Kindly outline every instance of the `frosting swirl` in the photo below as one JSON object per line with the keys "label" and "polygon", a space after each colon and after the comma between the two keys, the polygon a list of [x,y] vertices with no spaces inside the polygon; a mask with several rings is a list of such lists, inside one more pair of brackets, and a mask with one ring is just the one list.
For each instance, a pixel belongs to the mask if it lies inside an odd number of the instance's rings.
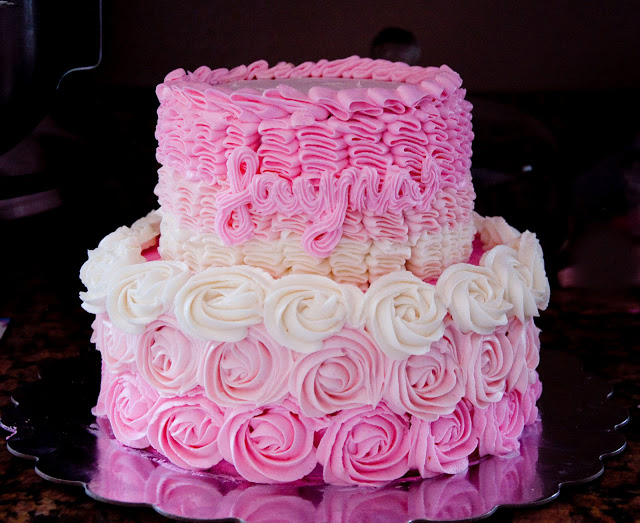
{"label": "frosting swirl", "polygon": [[129,334],[141,334],[147,325],[169,309],[177,292],[189,277],[188,269],[185,263],[159,260],[126,266],[113,273],[107,295],[106,308],[112,322],[122,331]]}
{"label": "frosting swirl", "polygon": [[465,375],[458,362],[455,354],[455,350],[447,336],[445,337],[431,345],[431,349],[427,354],[419,355],[411,355],[407,359],[393,362],[388,383],[385,390],[384,397],[390,407],[397,413],[407,412],[416,417],[422,419],[432,421],[441,416],[452,413],[458,403],[465,394]]}
{"label": "frosting swirl", "polygon": [[190,338],[181,331],[174,318],[168,315],[164,315],[150,324],[144,334],[138,337],[135,352],[135,361],[139,372],[146,381],[163,396],[181,395],[194,388],[197,384],[197,371],[203,348],[203,344]]}
{"label": "frosting swirl", "polygon": [[407,271],[391,273],[381,277],[372,284],[365,295],[366,327],[382,351],[393,359],[401,359],[411,355],[424,354],[429,351],[431,343],[441,338],[444,332],[443,320],[446,314],[446,308],[435,287],[424,282]]}
{"label": "frosting swirl", "polygon": [[263,483],[278,483],[294,481],[303,477],[312,471],[316,465],[316,450],[314,446],[314,424],[304,416],[298,413],[294,404],[286,401],[281,405],[274,405],[256,409],[230,409],[220,430],[219,441],[220,451],[225,460],[233,464],[240,475],[249,481]]}
{"label": "frosting swirl", "polygon": [[470,406],[464,401],[460,401],[451,413],[443,415],[433,421],[429,422],[417,419],[412,420],[410,432],[411,442],[411,448],[409,454],[409,463],[412,468],[416,468],[422,477],[427,478],[443,473],[450,474],[456,474],[468,468],[469,462],[469,456],[477,447],[478,437],[473,428],[471,410]]}
{"label": "frosting swirl", "polygon": [[269,403],[280,403],[287,394],[287,379],[293,363],[293,353],[275,342],[265,331],[263,327],[250,327],[246,338],[237,342],[214,342],[207,344],[199,369],[198,380],[211,400],[222,406],[236,406],[249,404],[260,407]]}
{"label": "frosting swirl", "polygon": [[150,419],[147,434],[150,445],[169,459],[172,463],[186,469],[195,470],[206,470],[217,464],[222,458],[218,449],[218,436],[223,420],[223,414],[215,404],[201,394],[194,393],[185,396],[172,398],[160,398],[153,410],[149,415]]}
{"label": "frosting swirl", "polygon": [[462,263],[448,267],[437,281],[436,287],[457,326],[464,332],[474,332],[482,334],[490,334],[496,327],[507,324],[507,313],[511,311],[512,306],[505,298],[505,289],[503,285],[496,277],[493,272],[485,267]]}
{"label": "frosting swirl", "polygon": [[408,455],[410,445],[408,417],[395,414],[382,402],[376,407],[367,406],[343,411],[333,417],[318,446],[318,461],[323,467],[323,476],[326,483],[337,485],[367,485],[374,486],[383,484],[403,476],[409,470]]}
{"label": "frosting swirl", "polygon": [[385,381],[386,367],[383,355],[375,346],[369,336],[364,332],[346,328],[339,333],[332,336],[324,341],[321,350],[303,356],[297,359],[289,377],[289,389],[294,397],[298,399],[302,412],[309,417],[318,417],[341,410],[368,405],[376,406],[381,399],[383,386]]}
{"label": "frosting swirl", "polygon": [[174,308],[177,320],[184,331],[196,337],[221,341],[233,342],[246,338],[248,327],[261,322],[266,289],[270,283],[270,277],[263,271],[246,266],[228,267],[211,268],[191,277],[175,296]]}
{"label": "frosting swirl", "polygon": [[288,275],[274,282],[264,302],[264,325],[275,340],[284,346],[301,353],[309,353],[320,349],[324,340],[341,330],[346,321],[348,312],[345,297],[340,286],[331,280],[317,275]]}

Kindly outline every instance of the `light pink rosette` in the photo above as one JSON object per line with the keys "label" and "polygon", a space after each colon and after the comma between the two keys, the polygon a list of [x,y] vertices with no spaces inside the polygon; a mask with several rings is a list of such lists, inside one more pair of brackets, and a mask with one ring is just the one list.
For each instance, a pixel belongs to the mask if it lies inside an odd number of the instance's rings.
{"label": "light pink rosette", "polygon": [[148,416],[158,399],[158,394],[136,375],[129,373],[124,373],[112,377],[104,396],[106,415],[110,421],[113,432],[117,440],[127,446],[135,448],[146,448],[149,444],[146,433],[148,422]]}
{"label": "light pink rosette", "polygon": [[523,395],[530,385],[532,369],[528,369],[530,365],[534,365],[534,370],[539,360],[539,340],[537,340],[538,347],[536,349],[536,334],[529,326],[529,322],[524,324],[514,317],[508,325],[506,329],[506,334],[513,348],[514,359],[512,368],[507,377],[507,383],[506,392],[516,390]]}
{"label": "light pink rosette", "polygon": [[539,419],[539,412],[536,403],[539,399],[542,393],[542,384],[536,371],[532,371],[533,377],[533,382],[526,390],[522,397],[522,409],[525,422],[525,425],[532,425]]}
{"label": "light pink rosette", "polygon": [[518,440],[524,428],[525,420],[522,405],[522,395],[517,391],[513,391],[502,398],[499,402],[490,404],[487,408],[475,408],[473,414],[473,425],[479,439],[478,448],[480,456],[491,455],[499,456],[508,454],[519,449],[520,444]]}
{"label": "light pink rosette", "polygon": [[376,406],[381,399],[386,370],[386,360],[366,332],[346,328],[323,342],[322,349],[297,359],[289,377],[289,389],[292,395],[298,399],[302,412],[309,417],[318,417],[341,410],[368,405]]}
{"label": "light pink rosette", "polygon": [[97,349],[101,352],[103,360],[111,371],[116,372],[122,372],[129,369],[134,362],[135,358],[134,348],[137,337],[123,333],[112,324],[107,314],[98,314],[92,325],[93,332],[90,342],[95,343]]}
{"label": "light pink rosette", "polygon": [[271,403],[278,403],[288,394],[287,379],[293,363],[293,356],[291,351],[281,346],[270,337],[262,326],[249,328],[247,337],[237,342],[208,343],[198,371],[198,381],[203,387],[208,397],[219,405],[228,406],[250,405],[259,407]]}
{"label": "light pink rosette", "polygon": [[149,324],[146,331],[138,338],[135,353],[135,359],[137,367],[142,377],[163,396],[181,395],[194,388],[197,384],[197,370],[204,348],[204,343],[193,339],[182,332],[174,317],[167,315],[163,315],[157,320]]}
{"label": "light pink rosette", "polygon": [[431,422],[424,421],[416,418],[412,419],[410,432],[411,442],[411,448],[409,454],[409,466],[418,470],[422,477],[431,477],[442,473],[455,474],[467,469],[469,465],[469,456],[477,447],[478,437],[473,430],[471,407],[466,401],[462,400],[456,406],[454,411],[450,414],[443,415]]}
{"label": "light pink rosette", "polygon": [[389,379],[384,393],[384,397],[388,404],[395,412],[402,413],[406,412],[421,419],[432,421],[443,415],[452,413],[465,393],[465,374],[458,364],[455,354],[455,350],[447,336],[432,344],[430,351],[423,355],[413,355],[402,361],[393,361]]}
{"label": "light pink rosette", "polygon": [[499,401],[503,396],[507,387],[507,378],[514,364],[514,349],[507,335],[508,329],[502,326],[492,334],[484,335],[473,333],[463,334],[453,327],[450,331],[456,351],[456,355],[461,368],[467,373],[466,380],[466,392],[465,396],[474,406],[484,409],[490,404]]}
{"label": "light pink rosette", "polygon": [[376,407],[368,406],[342,411],[332,418],[331,423],[324,434],[318,447],[318,461],[323,467],[323,476],[326,483],[337,485],[366,485],[375,486],[384,484],[401,477],[409,471],[408,455],[410,446],[408,417],[395,414],[383,402]]}
{"label": "light pink rosette", "polygon": [[201,393],[194,392],[185,396],[173,398],[160,398],[150,415],[147,436],[151,446],[179,467],[192,470],[203,470],[208,469],[215,465],[222,459],[218,447],[218,435],[223,422],[223,414],[219,407],[212,402]]}
{"label": "light pink rosette", "polygon": [[533,371],[538,367],[540,360],[540,334],[541,330],[535,325],[533,319],[529,319],[526,323],[526,335],[527,339],[526,346],[527,349],[526,354],[526,365],[529,370]]}
{"label": "light pink rosette", "polygon": [[220,431],[219,446],[223,458],[234,465],[238,473],[248,481],[259,483],[278,483],[294,481],[302,478],[311,472],[317,464],[314,442],[314,434],[317,424],[300,413],[293,402],[285,400],[281,405],[274,405],[256,409],[228,409],[224,423]]}

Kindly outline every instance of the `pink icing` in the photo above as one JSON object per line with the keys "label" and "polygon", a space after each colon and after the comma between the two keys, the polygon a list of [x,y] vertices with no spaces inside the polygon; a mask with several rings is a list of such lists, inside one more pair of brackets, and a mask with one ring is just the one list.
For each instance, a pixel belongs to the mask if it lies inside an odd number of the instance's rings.
{"label": "pink icing", "polygon": [[466,386],[465,397],[475,406],[481,409],[485,409],[491,404],[500,401],[507,389],[507,380],[513,368],[515,359],[514,348],[507,334],[509,330],[509,325],[497,328],[494,333],[486,335],[472,333],[464,334],[455,328],[448,328],[444,336],[450,340],[455,348],[458,361],[461,367],[466,374]]}
{"label": "pink icing", "polygon": [[259,407],[271,403],[281,402],[287,394],[287,381],[293,362],[293,352],[277,344],[266,332],[263,327],[251,327],[246,338],[238,342],[230,343],[209,343],[199,369],[199,379],[208,397],[219,405],[228,406],[250,405]]}
{"label": "pink icing", "polygon": [[173,463],[185,469],[197,470],[210,468],[222,460],[218,447],[218,434],[223,421],[223,414],[220,408],[199,392],[194,392],[185,396],[170,398],[160,398],[153,410],[149,415],[149,423],[147,433],[148,440],[152,447],[161,453]]}
{"label": "pink icing", "polygon": [[464,373],[457,360],[455,350],[449,339],[445,337],[432,345],[428,353],[417,356],[411,356],[407,359],[393,362],[388,383],[385,390],[384,397],[388,404],[395,412],[402,413],[407,412],[416,417],[426,420],[434,420],[441,416],[451,414],[465,393]]}
{"label": "pink icing", "polygon": [[124,373],[112,377],[106,390],[104,398],[107,416],[110,421],[116,439],[125,445],[135,448],[146,448],[149,444],[147,437],[148,414],[158,399],[158,394],[136,375],[129,373]]}
{"label": "pink icing", "polygon": [[408,417],[395,414],[382,402],[376,407],[363,407],[342,411],[331,419],[331,423],[322,437],[318,449],[318,461],[323,467],[323,475],[325,482],[337,485],[347,485],[356,484],[373,486],[383,484],[400,477],[409,471],[408,455],[410,443]]}
{"label": "pink icing", "polygon": [[302,412],[311,417],[318,417],[345,409],[367,405],[376,406],[382,397],[382,387],[387,371],[388,361],[376,347],[370,336],[365,332],[347,328],[324,341],[322,349],[297,359],[289,377],[289,388],[292,394],[299,402]]}
{"label": "pink icing", "polygon": [[[470,184],[471,128],[470,105],[465,99],[459,76],[446,66],[422,69],[399,63],[350,57],[345,60],[309,62],[296,67],[282,62],[271,69],[263,61],[229,71],[200,68],[194,73],[175,71],[156,89],[161,103],[157,131],[159,161],[187,180],[202,180],[215,190],[217,211],[206,213],[198,198],[171,203],[171,190],[159,187],[160,204],[182,209],[188,216],[180,214],[180,220],[202,230],[201,213],[216,215],[215,230],[227,245],[237,245],[252,237],[257,217],[274,211],[289,217],[303,215],[316,226],[302,241],[306,252],[317,257],[328,256],[341,236],[347,213],[368,211],[375,216],[384,216],[389,209],[392,213],[423,213],[428,211],[439,187],[470,195],[439,206],[439,224],[469,220],[474,195]],[[251,81],[288,78],[348,78],[394,82],[386,86],[335,88],[314,85],[306,92],[286,83],[254,89]],[[245,147],[256,156],[239,184],[236,149]],[[299,198],[319,190],[313,213]],[[264,193],[264,183],[253,180],[269,176],[269,204],[255,195]],[[297,190],[291,186],[302,177],[305,187]],[[306,175],[321,176],[315,183]],[[249,159],[247,150],[239,155]]]}
{"label": "pink icing", "polygon": [[417,469],[422,477],[431,477],[441,473],[456,474],[466,469],[469,464],[469,457],[477,447],[478,441],[478,434],[473,430],[472,415],[472,407],[464,400],[458,403],[452,413],[443,415],[431,422],[417,419],[412,420],[410,433],[411,441],[411,448],[409,454],[409,461],[411,468]]}
{"label": "pink icing", "polygon": [[316,466],[316,450],[314,444],[314,429],[316,425],[299,412],[294,403],[286,401],[281,405],[276,405],[255,409],[238,409],[230,410],[221,429],[219,439],[220,451],[225,460],[233,464],[240,475],[249,481],[264,483],[276,483],[293,481],[308,475]]}
{"label": "pink icing", "polygon": [[479,456],[492,455],[498,456],[508,454],[519,449],[520,444],[518,439],[523,430],[525,422],[525,414],[522,408],[522,396],[517,390],[507,394],[499,401],[491,404],[486,408],[482,409],[478,408],[474,409],[473,418],[474,427],[479,438],[478,446]]}
{"label": "pink icing", "polygon": [[162,395],[168,395],[183,394],[197,386],[197,369],[204,347],[204,343],[193,339],[181,331],[175,318],[169,315],[163,315],[148,325],[145,332],[136,339],[135,358],[137,368],[143,379]]}

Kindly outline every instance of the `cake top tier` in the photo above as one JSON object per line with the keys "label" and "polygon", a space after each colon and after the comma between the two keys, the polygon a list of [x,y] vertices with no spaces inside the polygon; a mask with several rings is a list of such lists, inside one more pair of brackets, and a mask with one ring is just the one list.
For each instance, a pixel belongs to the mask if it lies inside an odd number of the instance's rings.
{"label": "cake top tier", "polygon": [[[403,63],[352,56],[348,58],[331,61],[306,62],[297,66],[283,61],[272,67],[263,60],[231,69],[221,68],[213,70],[203,65],[191,73],[178,68],[167,75],[163,83],[158,86],[157,93],[161,102],[169,96],[172,89],[183,88],[189,98],[198,98],[201,104],[206,105],[207,101],[214,102],[231,101],[240,120],[255,121],[267,118],[276,118],[304,109],[316,108],[311,113],[318,120],[327,118],[330,114],[342,120],[347,120],[355,114],[360,113],[370,116],[378,116],[385,112],[404,114],[408,108],[419,106],[425,100],[433,101],[445,98],[461,87],[462,83],[459,75],[447,66],[424,68]],[[270,111],[265,110],[265,101],[269,101]]]}

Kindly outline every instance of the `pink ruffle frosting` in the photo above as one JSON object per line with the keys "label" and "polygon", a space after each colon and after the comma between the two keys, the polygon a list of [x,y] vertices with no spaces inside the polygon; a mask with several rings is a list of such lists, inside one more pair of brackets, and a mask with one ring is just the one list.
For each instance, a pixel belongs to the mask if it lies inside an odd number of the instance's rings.
{"label": "pink ruffle frosting", "polygon": [[[197,211],[199,198],[171,201],[175,194],[165,188],[162,169],[158,192],[162,205],[173,206],[183,223],[204,231],[205,215],[215,215],[214,228],[227,245],[237,245],[255,236],[256,221],[275,213],[289,218],[303,216],[311,225],[305,229],[304,250],[317,257],[328,256],[342,235],[347,215],[363,213],[382,217],[389,213],[424,213],[430,209],[438,191],[450,187],[456,192],[470,192],[471,106],[464,98],[460,77],[447,66],[423,69],[380,60],[352,57],[342,60],[294,65],[282,63],[270,69],[263,61],[231,70],[201,68],[191,74],[177,69],[156,89],[161,104],[156,135],[158,141],[157,160],[184,179],[201,182],[202,191],[215,195],[215,203],[209,199],[202,207],[213,205],[214,209]],[[348,79],[381,81],[373,86],[331,88],[331,84],[314,85],[305,90],[286,83],[288,79]],[[452,209],[446,219],[469,213]],[[273,80],[274,84],[263,88],[263,80]]]}

